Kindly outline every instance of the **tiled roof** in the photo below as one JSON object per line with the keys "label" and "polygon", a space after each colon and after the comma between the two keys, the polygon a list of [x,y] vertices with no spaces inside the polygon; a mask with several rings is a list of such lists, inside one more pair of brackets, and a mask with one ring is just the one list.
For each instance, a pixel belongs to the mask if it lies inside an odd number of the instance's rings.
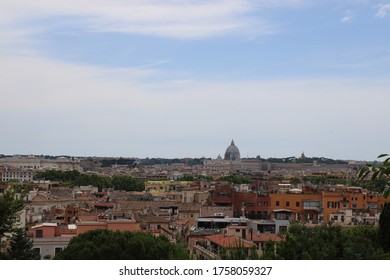
{"label": "tiled roof", "polygon": [[222,234],[207,236],[206,239],[222,247],[228,248],[237,247],[243,246],[245,248],[249,248],[253,246],[253,243],[249,241],[241,239],[233,235],[226,235],[222,233]]}

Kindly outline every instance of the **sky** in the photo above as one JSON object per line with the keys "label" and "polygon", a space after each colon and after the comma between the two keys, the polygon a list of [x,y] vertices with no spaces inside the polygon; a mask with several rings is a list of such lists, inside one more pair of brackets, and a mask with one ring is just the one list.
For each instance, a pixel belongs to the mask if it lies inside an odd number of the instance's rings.
{"label": "sky", "polygon": [[89,156],[156,157],[216,157],[223,154],[233,138],[243,157],[277,157],[300,156],[303,151],[307,157],[326,157],[336,159],[373,160],[381,153],[389,153],[390,135],[389,115],[390,95],[390,1],[348,0],[117,0],[1,0],[0,5],[0,115],[1,121],[0,154],[30,154]]}

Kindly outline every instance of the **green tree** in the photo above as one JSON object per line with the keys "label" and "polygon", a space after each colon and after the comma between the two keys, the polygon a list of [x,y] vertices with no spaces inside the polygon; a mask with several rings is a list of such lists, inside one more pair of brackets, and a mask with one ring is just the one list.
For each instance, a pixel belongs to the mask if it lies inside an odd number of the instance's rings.
{"label": "green tree", "polygon": [[135,191],[142,191],[145,189],[144,180],[140,179],[137,179],[130,176],[114,176],[112,179],[112,185],[116,190]]}
{"label": "green tree", "polygon": [[19,217],[19,212],[23,209],[24,205],[22,199],[15,198],[15,193],[12,191],[6,191],[0,198],[0,242],[4,238],[6,233],[10,233],[14,232],[15,228],[15,223]]}
{"label": "green tree", "polygon": [[12,236],[10,241],[10,245],[7,251],[9,258],[15,260],[36,260],[40,259],[40,255],[36,252],[38,251],[33,250],[33,243],[26,235],[26,231],[23,229],[18,228],[20,229],[15,230],[15,231]]}
{"label": "green tree", "polygon": [[63,251],[56,255],[55,259],[74,260],[158,260],[181,259],[190,259],[187,251],[181,246],[173,244],[164,236],[156,237],[148,233],[102,230],[93,230],[84,233],[72,239],[67,247]]}
{"label": "green tree", "polygon": [[385,203],[382,210],[379,221],[378,241],[381,246],[385,252],[390,253],[390,203]]}
{"label": "green tree", "polygon": [[274,241],[270,240],[269,240],[264,244],[264,248],[262,254],[260,258],[264,260],[274,260],[278,259],[278,256],[276,254],[276,244]]}
{"label": "green tree", "polygon": [[327,224],[308,229],[305,225],[292,225],[286,235],[284,240],[277,247],[276,259],[302,260],[306,259],[321,260],[335,260],[352,259],[350,260],[382,259],[387,258],[377,241],[377,228],[370,226],[360,226],[348,228],[343,228],[336,225]]}
{"label": "green tree", "polygon": [[358,174],[358,178],[360,179],[364,179],[370,175],[371,175],[371,181],[377,181],[383,179],[386,181],[384,186],[382,188],[381,193],[382,191],[384,197],[387,198],[390,194],[390,182],[389,178],[390,174],[390,155],[388,154],[382,154],[378,156],[378,159],[384,159],[382,165],[378,166],[374,164],[367,164],[362,168],[359,170]]}
{"label": "green tree", "polygon": [[363,225],[347,228],[342,228],[343,244],[343,259],[354,260],[384,259],[385,257],[384,253],[377,241],[378,228],[372,226]]}
{"label": "green tree", "polygon": [[254,181],[250,178],[245,176],[229,175],[227,176],[223,176],[216,180],[219,181],[226,181],[235,184],[250,184]]}

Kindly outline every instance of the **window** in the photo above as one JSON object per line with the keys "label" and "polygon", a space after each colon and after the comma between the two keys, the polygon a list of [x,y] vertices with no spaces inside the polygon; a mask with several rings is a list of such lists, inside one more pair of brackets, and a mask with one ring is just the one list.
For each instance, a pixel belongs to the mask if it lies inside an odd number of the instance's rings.
{"label": "window", "polygon": [[279,206],[279,201],[276,201],[276,206]]}
{"label": "window", "polygon": [[286,232],[287,230],[287,226],[279,226],[279,232]]}
{"label": "window", "polygon": [[254,207],[254,203],[252,202],[248,202],[247,205],[249,207]]}
{"label": "window", "polygon": [[[303,201],[303,208],[306,209],[318,209],[316,210],[320,209],[321,205],[320,201]],[[329,205],[329,201],[328,204],[328,208],[330,208]]]}
{"label": "window", "polygon": [[262,206],[262,202],[258,202],[258,206]]}
{"label": "window", "polygon": [[287,208],[288,207],[290,206],[290,202],[288,200],[286,203]]}
{"label": "window", "polygon": [[40,248],[33,248],[34,251],[40,255],[41,252]]}
{"label": "window", "polygon": [[356,209],[357,207],[357,205],[356,204],[352,204],[352,209]]}
{"label": "window", "polygon": [[61,247],[55,247],[55,255],[56,255],[62,251],[64,249]]}
{"label": "window", "polygon": [[296,202],[296,207],[300,207],[300,202]]}
{"label": "window", "polygon": [[36,238],[42,238],[43,236],[43,230],[36,230]]}
{"label": "window", "polygon": [[268,207],[268,202],[264,202],[263,205],[264,203],[264,207]]}

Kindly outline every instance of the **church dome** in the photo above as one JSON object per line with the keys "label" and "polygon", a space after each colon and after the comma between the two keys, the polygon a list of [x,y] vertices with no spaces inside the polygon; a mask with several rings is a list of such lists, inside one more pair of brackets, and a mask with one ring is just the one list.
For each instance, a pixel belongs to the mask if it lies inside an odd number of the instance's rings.
{"label": "church dome", "polygon": [[226,150],[224,157],[225,160],[240,160],[240,154],[239,150],[237,146],[235,146],[233,139],[230,145]]}

